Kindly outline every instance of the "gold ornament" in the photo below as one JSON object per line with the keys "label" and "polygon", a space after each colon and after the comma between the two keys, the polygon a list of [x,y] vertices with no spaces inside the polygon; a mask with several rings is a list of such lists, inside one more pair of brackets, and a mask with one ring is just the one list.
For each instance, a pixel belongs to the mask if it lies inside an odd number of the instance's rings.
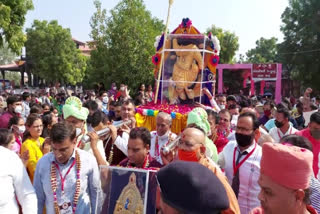
{"label": "gold ornament", "polygon": [[142,214],[144,209],[143,202],[141,195],[137,186],[136,185],[136,174],[132,173],[129,178],[129,182],[123,189],[116,203],[116,205],[113,213],[116,214]]}

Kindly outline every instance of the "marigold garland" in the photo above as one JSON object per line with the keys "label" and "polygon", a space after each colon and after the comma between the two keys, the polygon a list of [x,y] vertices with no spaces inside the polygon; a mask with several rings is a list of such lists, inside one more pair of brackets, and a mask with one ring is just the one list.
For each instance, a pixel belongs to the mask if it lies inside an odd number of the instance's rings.
{"label": "marigold garland", "polygon": [[[76,188],[73,200],[73,205],[72,210],[73,214],[75,214],[76,208],[80,194],[80,187],[81,189],[80,180],[80,174],[81,164],[80,157],[77,151],[75,152],[76,166]],[[50,178],[51,184],[51,188],[53,193],[54,201],[54,209],[56,214],[60,214],[60,209],[57,200],[57,192],[56,194],[57,186],[57,181],[56,168],[53,161],[53,163],[51,165],[51,180]]]}

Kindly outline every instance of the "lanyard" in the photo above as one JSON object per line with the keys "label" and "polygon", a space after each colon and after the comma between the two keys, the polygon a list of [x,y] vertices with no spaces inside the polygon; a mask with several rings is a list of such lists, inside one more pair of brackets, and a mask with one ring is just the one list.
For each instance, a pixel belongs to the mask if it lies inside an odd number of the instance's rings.
{"label": "lanyard", "polygon": [[63,177],[61,172],[60,169],[59,165],[55,162],[53,162],[59,173],[59,174],[61,181],[61,190],[63,195],[64,193],[64,182],[66,178],[66,177],[69,173],[74,165],[75,165],[76,161],[76,160],[75,158],[73,162],[67,171],[64,177]]}
{"label": "lanyard", "polygon": [[[280,134],[279,129],[277,129],[277,134],[278,132],[279,139],[281,139],[281,135]],[[293,134],[292,133],[292,127],[290,127],[289,135]]]}
{"label": "lanyard", "polygon": [[237,147],[235,147],[233,157],[233,167],[234,175],[235,175],[243,163],[252,155],[256,148],[256,144],[257,145],[255,142],[255,146],[253,150],[245,156],[245,158],[237,165],[236,166],[236,161],[235,159],[236,155]]}

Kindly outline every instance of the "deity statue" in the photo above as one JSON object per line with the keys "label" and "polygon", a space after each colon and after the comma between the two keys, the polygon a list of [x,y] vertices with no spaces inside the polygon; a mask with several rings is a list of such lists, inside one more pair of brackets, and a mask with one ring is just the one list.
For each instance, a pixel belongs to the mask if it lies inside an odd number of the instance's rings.
{"label": "deity statue", "polygon": [[177,103],[178,96],[181,100],[192,99],[196,96],[200,96],[200,72],[203,68],[203,64],[202,57],[201,53],[198,51],[194,51],[199,49],[195,44],[183,45],[179,45],[177,39],[173,39],[173,49],[187,49],[191,51],[175,51],[177,57],[173,68],[173,72],[171,80],[172,80],[174,84],[169,85],[169,96],[171,104]]}

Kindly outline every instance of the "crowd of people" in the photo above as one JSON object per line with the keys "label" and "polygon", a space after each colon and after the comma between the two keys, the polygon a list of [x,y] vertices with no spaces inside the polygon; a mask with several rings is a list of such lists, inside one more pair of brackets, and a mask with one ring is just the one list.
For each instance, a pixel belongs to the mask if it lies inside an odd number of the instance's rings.
{"label": "crowd of people", "polygon": [[[187,117],[186,128],[180,133],[171,132],[172,114],[160,111],[156,116],[156,130],[149,130],[144,127],[137,127],[135,117],[135,105],[143,105],[151,102],[155,99],[152,87],[142,84],[134,100],[130,96],[130,91],[125,84],[121,84],[119,90],[114,82],[108,91],[101,82],[94,90],[85,93],[69,92],[58,85],[35,94],[25,91],[21,95],[3,94],[0,98],[0,159],[2,163],[0,167],[0,213],[47,214],[70,213],[100,213],[102,194],[99,166],[118,166],[132,168],[157,170],[158,191],[157,214],[207,213],[242,214],[252,214],[261,213],[270,214],[285,213],[296,214],[320,212],[320,124],[319,99],[311,97],[312,91],[309,87],[299,99],[286,99],[276,105],[270,97],[249,97],[242,95],[214,95],[205,88],[202,93],[211,101],[209,106],[197,103]],[[178,142],[170,151],[164,152],[163,148],[174,142]],[[100,135],[106,129],[108,134]]]}

